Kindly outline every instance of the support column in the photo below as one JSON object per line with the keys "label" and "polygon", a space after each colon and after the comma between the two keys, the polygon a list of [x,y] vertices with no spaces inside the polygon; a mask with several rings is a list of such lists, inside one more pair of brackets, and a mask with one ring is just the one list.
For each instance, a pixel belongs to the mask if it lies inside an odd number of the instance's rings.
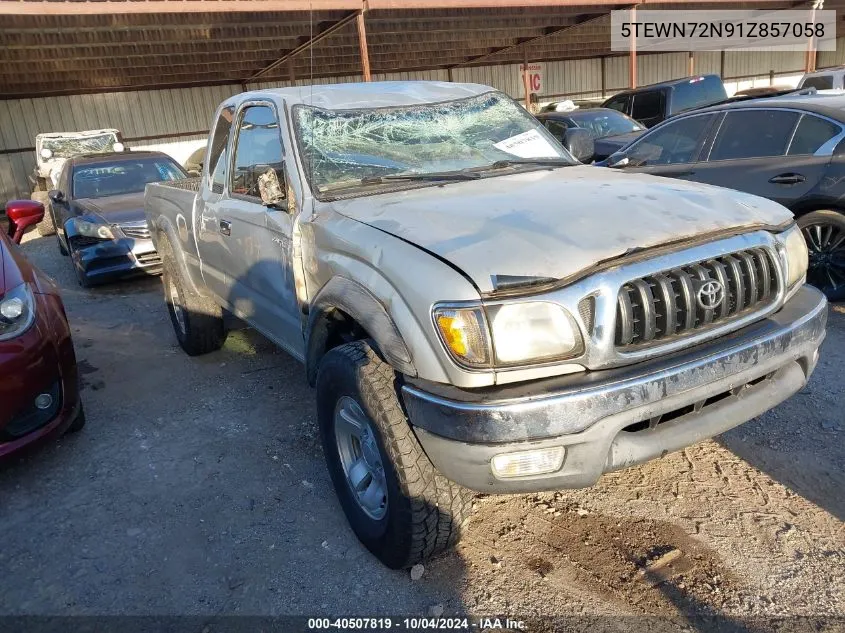
{"label": "support column", "polygon": [[688,56],[688,76],[693,76],[695,73],[695,60],[693,51],[689,51]]}
{"label": "support column", "polygon": [[360,53],[362,64],[362,69],[364,81],[368,82],[372,81],[371,74],[366,33],[364,13],[362,12],[357,15],[357,23],[359,39]]}
{"label": "support column", "polygon": [[524,98],[526,110],[531,111],[530,104],[530,85],[529,81],[528,58],[528,52],[527,47],[523,47],[523,74]]}
{"label": "support column", "polygon": [[601,57],[601,96],[605,98],[606,92],[606,85],[607,63],[607,57]]}
{"label": "support column", "polygon": [[[634,33],[630,39],[629,60],[629,70],[630,88],[637,88],[637,69],[636,46],[636,33]],[[636,5],[630,9],[630,22],[636,22]]]}
{"label": "support column", "polygon": [[[808,45],[805,60],[805,72],[812,72],[816,70],[817,47],[816,39],[812,34],[808,41]],[[810,20],[815,26],[816,12],[817,9],[822,9],[824,0],[815,0],[812,7]]]}
{"label": "support column", "polygon": [[287,60],[288,74],[291,85],[295,85],[296,77],[295,78],[294,62],[292,57]]}

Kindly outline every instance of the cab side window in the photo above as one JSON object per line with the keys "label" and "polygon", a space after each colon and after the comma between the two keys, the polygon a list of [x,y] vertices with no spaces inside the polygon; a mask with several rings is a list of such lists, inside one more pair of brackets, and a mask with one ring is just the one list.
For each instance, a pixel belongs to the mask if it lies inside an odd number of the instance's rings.
{"label": "cab side window", "polygon": [[633,96],[633,101],[631,117],[640,122],[648,126],[656,123],[663,119],[664,100],[665,100],[663,92],[659,91],[649,91],[638,93]]}
{"label": "cab side window", "polygon": [[818,75],[806,78],[801,84],[801,88],[808,88],[813,87],[819,90],[827,90],[833,88],[833,75]]}
{"label": "cab side window", "polygon": [[567,130],[567,126],[564,122],[557,120],[547,119],[543,122],[545,126],[553,136],[562,142],[564,138],[565,134]]}
{"label": "cab side window", "polygon": [[818,151],[825,143],[841,133],[842,128],[829,121],[813,115],[803,114],[786,155],[811,155]]}
{"label": "cab side window", "polygon": [[663,125],[634,144],[626,153],[630,160],[632,165],[641,166],[676,164],[688,163],[696,160],[704,140],[707,136],[714,115],[700,115],[676,119]]}
{"label": "cab side window", "polygon": [[234,116],[234,109],[231,105],[222,109],[215,126],[212,143],[209,153],[207,165],[211,176],[211,189],[213,193],[223,194],[228,154],[227,149]]}
{"label": "cab side window", "polygon": [[781,156],[785,155],[789,141],[792,136],[800,115],[793,111],[775,110],[749,109],[728,112],[715,140],[710,155],[710,161]]}
{"label": "cab side window", "polygon": [[271,106],[257,105],[244,108],[239,121],[233,165],[230,181],[230,192],[236,194],[260,199],[259,177],[270,169],[275,170],[281,183],[283,169],[284,153],[280,133],[279,123],[274,110]]}
{"label": "cab side window", "polygon": [[616,97],[607,102],[603,107],[619,111],[627,114],[628,95]]}

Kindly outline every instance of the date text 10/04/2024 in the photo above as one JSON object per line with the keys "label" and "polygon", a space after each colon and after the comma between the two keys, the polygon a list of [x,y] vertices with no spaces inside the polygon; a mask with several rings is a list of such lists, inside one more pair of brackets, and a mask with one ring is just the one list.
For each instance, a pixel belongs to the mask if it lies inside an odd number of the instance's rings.
{"label": "date text 10/04/2024", "polygon": [[402,618],[368,618],[354,617],[352,618],[308,618],[308,630],[387,630],[410,631],[435,630],[488,630],[519,631],[526,630],[524,621],[505,617],[455,618],[416,617]]}

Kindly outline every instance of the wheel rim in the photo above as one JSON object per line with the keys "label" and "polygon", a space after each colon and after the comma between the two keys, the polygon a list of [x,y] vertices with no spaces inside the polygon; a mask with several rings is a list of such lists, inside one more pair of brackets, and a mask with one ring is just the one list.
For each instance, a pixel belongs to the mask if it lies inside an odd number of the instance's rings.
{"label": "wheel rim", "polygon": [[182,307],[177,287],[172,280],[168,280],[168,287],[170,298],[170,306],[177,324],[177,326],[182,334],[186,333],[185,317],[184,310]]}
{"label": "wheel rim", "polygon": [[807,225],[801,228],[808,248],[809,262],[807,277],[808,283],[828,293],[840,292],[845,289],[845,232],[838,225],[820,222]]}
{"label": "wheel rim", "polygon": [[381,520],[387,513],[387,490],[384,469],[374,430],[368,418],[359,405],[352,397],[344,396],[337,403],[334,416],[335,438],[341,465],[353,497],[366,515],[375,520]]}

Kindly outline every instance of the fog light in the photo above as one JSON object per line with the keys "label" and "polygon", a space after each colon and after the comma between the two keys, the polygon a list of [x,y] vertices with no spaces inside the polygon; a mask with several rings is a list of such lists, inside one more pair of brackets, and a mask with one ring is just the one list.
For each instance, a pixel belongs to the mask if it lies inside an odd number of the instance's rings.
{"label": "fog light", "polygon": [[53,404],[53,400],[52,396],[48,393],[43,393],[38,395],[35,399],[34,403],[36,408],[40,410],[46,410],[50,408]]}
{"label": "fog light", "polygon": [[491,462],[492,469],[495,475],[501,478],[508,478],[549,473],[559,470],[562,465],[565,454],[565,447],[559,446],[548,448],[502,454],[494,456]]}

